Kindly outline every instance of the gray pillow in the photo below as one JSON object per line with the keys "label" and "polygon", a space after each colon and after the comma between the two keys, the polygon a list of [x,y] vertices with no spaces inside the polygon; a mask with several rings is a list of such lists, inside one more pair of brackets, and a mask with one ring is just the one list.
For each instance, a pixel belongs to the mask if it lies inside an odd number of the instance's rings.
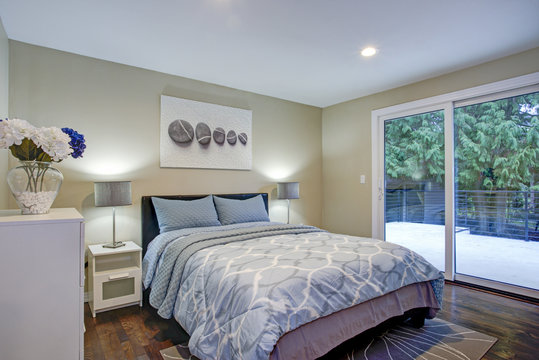
{"label": "gray pillow", "polygon": [[256,197],[243,200],[230,199],[214,196],[215,207],[216,207],[219,219],[222,225],[261,221],[270,221],[265,206],[264,201],[261,195],[254,196]]}
{"label": "gray pillow", "polygon": [[152,197],[152,201],[155,208],[160,230],[160,233],[186,228],[210,226],[221,226],[213,202],[212,195],[196,200],[186,200],[164,199],[156,197]]}

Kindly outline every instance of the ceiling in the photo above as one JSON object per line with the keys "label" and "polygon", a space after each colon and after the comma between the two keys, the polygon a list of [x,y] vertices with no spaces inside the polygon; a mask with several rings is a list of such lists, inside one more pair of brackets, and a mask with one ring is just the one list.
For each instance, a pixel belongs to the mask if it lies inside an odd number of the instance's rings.
{"label": "ceiling", "polygon": [[[539,46],[539,0],[293,0],[47,0],[0,0],[0,17],[10,39],[212,83],[306,104],[323,107],[418,81],[523,51]],[[357,52],[366,45],[377,47],[378,54],[370,58],[362,58]]]}

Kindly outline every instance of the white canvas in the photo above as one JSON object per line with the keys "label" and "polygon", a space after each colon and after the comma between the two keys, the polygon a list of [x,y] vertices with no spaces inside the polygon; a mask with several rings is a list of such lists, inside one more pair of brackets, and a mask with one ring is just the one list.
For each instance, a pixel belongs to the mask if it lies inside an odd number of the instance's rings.
{"label": "white canvas", "polygon": [[[200,168],[213,169],[229,169],[250,170],[252,166],[252,111],[248,110],[213,104],[161,95],[160,154],[160,167]],[[208,125],[212,133],[218,127],[224,128],[226,134],[229,130],[234,130],[236,134],[245,133],[247,137],[246,145],[238,140],[234,146],[225,141],[222,145],[215,142],[213,136],[208,145],[202,145],[197,141],[196,134],[191,142],[180,144],[174,141],[169,134],[169,125],[176,120],[184,120],[190,123],[194,130],[200,121]]]}

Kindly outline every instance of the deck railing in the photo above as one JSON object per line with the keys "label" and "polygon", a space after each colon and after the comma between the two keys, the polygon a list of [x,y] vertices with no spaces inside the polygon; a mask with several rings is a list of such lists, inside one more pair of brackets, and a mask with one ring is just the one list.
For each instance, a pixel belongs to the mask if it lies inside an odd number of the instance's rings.
{"label": "deck railing", "polygon": [[[459,230],[468,230],[473,234],[518,239],[539,241],[539,191],[492,191],[470,190],[457,190],[455,201],[455,222]],[[386,189],[386,222],[396,221],[435,224],[445,224],[445,194],[443,190]]]}

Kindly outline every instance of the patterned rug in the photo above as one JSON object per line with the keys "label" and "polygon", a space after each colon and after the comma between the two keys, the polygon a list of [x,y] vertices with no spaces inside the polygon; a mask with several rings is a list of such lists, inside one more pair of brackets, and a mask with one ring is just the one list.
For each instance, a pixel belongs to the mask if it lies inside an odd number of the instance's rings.
{"label": "patterned rug", "polygon": [[[422,360],[480,360],[498,339],[439,319],[432,320],[426,320],[425,324],[420,330],[406,324],[372,330],[344,343],[324,356],[323,359],[342,360],[383,360],[387,359],[396,360],[404,359],[409,360],[413,359]],[[160,351],[163,359],[198,360],[195,356],[191,355],[187,345],[177,345]]]}

